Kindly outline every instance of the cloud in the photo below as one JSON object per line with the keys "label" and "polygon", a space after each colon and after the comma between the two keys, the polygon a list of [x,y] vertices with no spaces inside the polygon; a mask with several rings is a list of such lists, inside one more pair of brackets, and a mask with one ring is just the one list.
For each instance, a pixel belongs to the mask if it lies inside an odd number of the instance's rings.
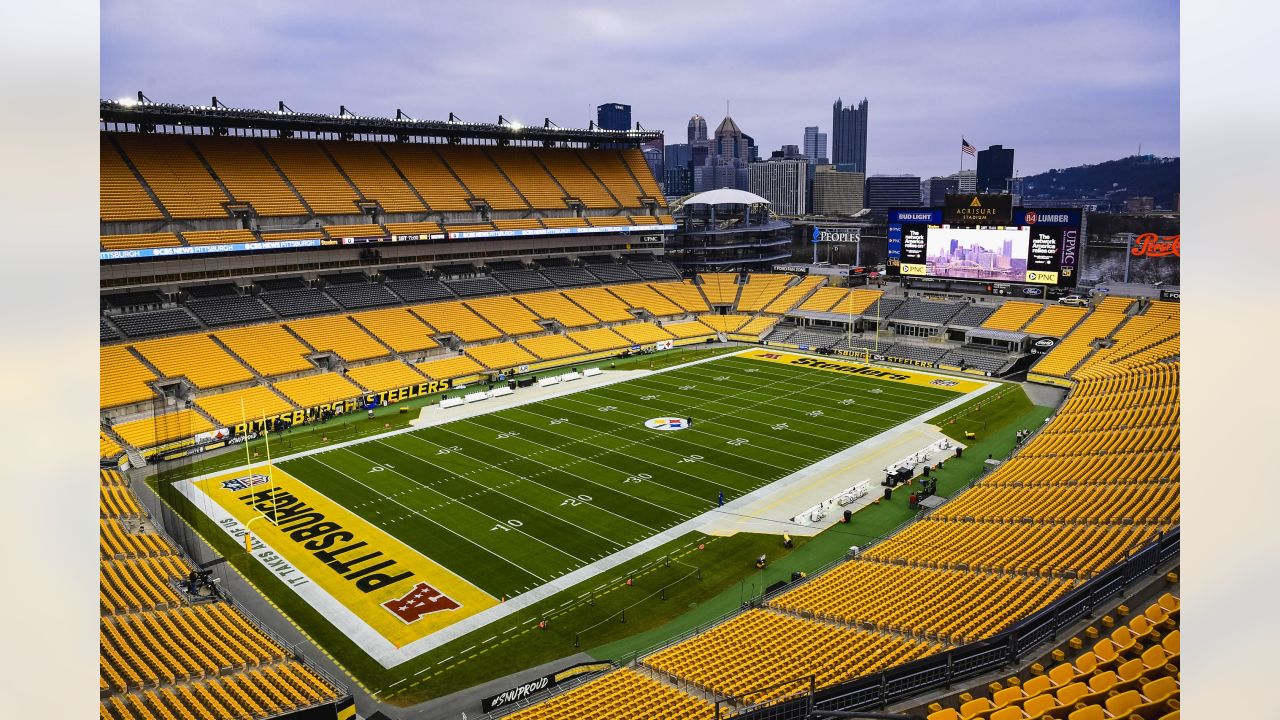
{"label": "cloud", "polygon": [[1016,148],[1019,173],[1104,160],[1142,149],[1162,155],[1178,155],[1178,5],[1146,0],[1125,3],[1033,0],[1019,3],[929,1],[913,2],[659,2],[631,5],[544,0],[536,4],[476,0],[466,3],[340,3],[333,0],[205,3],[148,1],[103,3],[101,95],[118,98],[142,89],[153,99],[203,104],[212,95],[233,106],[267,108],[283,98],[294,109],[335,112],[340,103],[364,114],[393,114],[398,107],[416,117],[496,120],[498,113],[530,123],[549,117],[563,126],[585,126],[599,103],[625,102],[645,128],[665,130],[668,143],[683,142],[688,117],[698,112],[717,125],[729,100],[736,122],[767,152],[784,144],[800,144],[804,126],[816,124],[829,134],[833,99],[870,99],[869,164],[872,172],[951,173],[959,163],[959,134],[980,146],[999,143]]}

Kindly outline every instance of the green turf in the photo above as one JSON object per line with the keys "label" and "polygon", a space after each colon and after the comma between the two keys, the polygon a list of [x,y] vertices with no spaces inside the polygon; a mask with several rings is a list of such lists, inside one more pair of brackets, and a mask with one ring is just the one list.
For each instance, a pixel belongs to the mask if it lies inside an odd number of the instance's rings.
{"label": "green turf", "polygon": [[[713,508],[722,489],[728,501],[958,397],[955,392],[731,357],[284,462],[279,466],[493,594],[511,596]],[[672,618],[687,628],[736,608],[741,599],[797,570],[813,571],[859,541],[830,530],[784,553],[776,536],[743,534],[709,539],[692,534],[391,670],[382,668],[203,518],[194,520],[205,537],[365,687],[381,699],[397,704],[412,704],[587,648],[632,651],[669,637]],[[859,514],[852,530],[864,537],[887,531],[906,518],[905,500],[899,517],[885,504],[878,519],[871,508]],[[644,429],[643,420],[664,415],[695,418],[692,429],[666,433]],[[192,506],[174,492],[162,492],[166,500],[192,519]],[[750,566],[750,560],[765,551],[772,560],[763,575]],[[633,362],[675,362],[678,351]],[[477,640],[492,636],[506,637],[497,651]],[[652,565],[656,559],[684,554],[677,563]],[[606,587],[593,606],[588,589]],[[629,573],[639,578],[631,588],[621,582]],[[712,354],[700,349],[682,359]],[[690,553],[699,541],[707,550]]]}
{"label": "green turf", "polygon": [[[273,454],[286,455],[408,427],[411,420],[417,418],[422,407],[438,403],[442,394],[437,393],[398,403],[393,407],[379,408],[372,419],[363,414],[349,414],[333,418],[325,422],[291,428],[273,436]],[[705,347],[694,345],[625,358],[608,358],[573,365],[579,369],[598,367],[608,370],[659,369],[741,350],[738,345]],[[239,447],[184,463],[173,463],[163,471],[166,481],[193,477],[224,469],[230,469],[244,464],[244,449]],[[255,446],[258,455],[253,461],[265,460],[265,454]],[[547,373],[544,369],[533,375]],[[515,380],[526,376],[516,374]],[[409,411],[400,412],[402,407]]]}
{"label": "green turf", "polygon": [[[281,468],[496,597],[515,596],[714,508],[721,491],[728,501],[777,480],[957,397],[955,392],[731,357],[641,378],[278,463]],[[644,420],[665,415],[694,418],[691,429],[669,432],[646,429]]]}
{"label": "green turf", "polygon": [[[766,587],[780,580],[788,580],[793,571],[811,573],[844,556],[853,544],[863,547],[886,536],[918,513],[908,508],[907,497],[914,485],[897,487],[892,500],[869,506],[856,513],[850,525],[839,523],[815,536],[787,556],[780,556],[765,569],[762,582],[753,583],[744,576],[745,586],[728,588],[690,611],[657,628],[592,648],[589,652],[596,658],[626,661],[643,651],[670,640],[736,609],[744,597],[751,597],[751,587]],[[1038,427],[1055,409],[1032,405],[1020,386],[1011,384],[1003,399],[975,413],[984,415],[985,425],[983,436],[976,441],[966,441],[968,449],[962,457],[947,460],[942,470],[937,472],[939,496],[950,497],[961,491],[985,470],[984,462],[989,455],[998,458],[1007,457],[1015,447],[1015,431],[1025,427]],[[1016,415],[1003,412],[1004,405],[1016,405],[1025,409]]]}

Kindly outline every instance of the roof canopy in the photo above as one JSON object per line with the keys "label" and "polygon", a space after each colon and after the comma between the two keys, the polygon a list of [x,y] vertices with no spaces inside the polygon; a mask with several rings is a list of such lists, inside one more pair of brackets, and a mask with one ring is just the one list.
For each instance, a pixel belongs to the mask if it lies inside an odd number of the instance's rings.
{"label": "roof canopy", "polygon": [[721,188],[692,195],[683,201],[681,205],[711,205],[732,204],[737,205],[772,204],[768,200],[756,194],[745,191],[728,188]]}

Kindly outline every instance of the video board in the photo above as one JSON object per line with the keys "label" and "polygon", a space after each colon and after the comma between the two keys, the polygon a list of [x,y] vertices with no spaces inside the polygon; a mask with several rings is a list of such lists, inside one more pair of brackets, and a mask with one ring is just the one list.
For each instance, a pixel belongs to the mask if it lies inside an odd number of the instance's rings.
{"label": "video board", "polygon": [[890,273],[895,267],[899,275],[986,282],[1017,283],[1071,287],[1075,286],[1080,242],[1081,214],[1079,210],[1042,209],[1013,209],[1010,225],[988,226],[969,226],[945,224],[942,209],[890,210],[888,227],[888,250]]}

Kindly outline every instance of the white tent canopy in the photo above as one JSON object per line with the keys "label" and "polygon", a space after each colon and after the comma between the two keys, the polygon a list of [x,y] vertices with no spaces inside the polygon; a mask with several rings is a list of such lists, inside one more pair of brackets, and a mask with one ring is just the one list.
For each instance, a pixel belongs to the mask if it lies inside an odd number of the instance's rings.
{"label": "white tent canopy", "polygon": [[756,194],[740,190],[728,188],[722,188],[691,195],[680,204],[685,205],[713,205],[730,204],[737,205],[772,204],[768,200]]}

